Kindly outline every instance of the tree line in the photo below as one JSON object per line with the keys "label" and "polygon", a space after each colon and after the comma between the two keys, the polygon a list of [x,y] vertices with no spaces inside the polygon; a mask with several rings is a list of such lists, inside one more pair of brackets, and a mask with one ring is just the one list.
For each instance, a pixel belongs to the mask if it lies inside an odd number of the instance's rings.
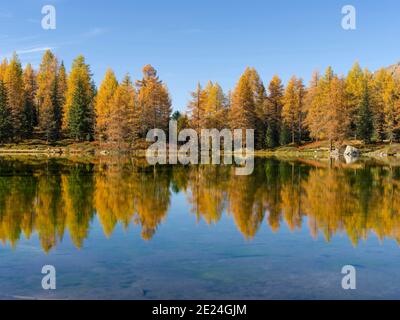
{"label": "tree line", "polygon": [[196,90],[192,92],[192,98],[188,106],[188,111],[181,122],[199,130],[203,128],[223,128],[228,124],[230,128],[255,129],[255,144],[257,149],[267,149],[289,144],[299,145],[306,141],[315,141],[328,140],[332,145],[340,145],[345,139],[358,139],[368,143],[388,140],[392,142],[400,139],[400,81],[386,69],[382,69],[375,73],[362,69],[356,62],[346,76],[338,76],[329,66],[323,75],[313,72],[310,83],[307,87],[301,78],[294,76],[290,79],[285,87],[281,79],[275,75],[266,88],[255,68],[247,68],[240,78],[234,90],[224,95],[219,85],[209,82],[204,90],[199,83]]}
{"label": "tree line", "polygon": [[65,138],[69,138],[79,141],[90,141],[97,140],[104,143],[111,143],[120,146],[128,146],[141,139],[146,137],[146,133],[152,128],[167,129],[169,119],[171,115],[171,101],[167,87],[159,80],[156,70],[150,65],[146,65],[143,69],[143,78],[134,84],[128,73],[119,84],[113,71],[109,68],[99,88],[95,86],[90,68],[81,54],[73,62],[68,75],[63,62],[59,63],[57,58],[49,49],[44,55],[37,71],[29,64],[23,69],[16,53],[9,61],[5,58],[0,66],[0,139],[2,143],[37,137],[53,142]]}
{"label": "tree line", "polygon": [[49,49],[44,55],[37,71],[29,64],[23,69],[16,53],[10,60],[4,59],[0,66],[0,143],[39,137],[51,142],[66,138],[82,141],[98,141],[105,144],[113,144],[119,147],[139,147],[149,130],[155,128],[167,130],[170,118],[178,121],[178,129],[191,128],[199,132],[207,128],[255,129],[255,149],[267,149],[289,144],[299,145],[308,141],[328,140],[332,145],[340,145],[345,139],[359,139],[367,143],[400,140],[400,81],[386,68],[373,73],[362,69],[356,62],[346,76],[338,76],[329,66],[323,75],[314,72],[307,87],[301,78],[293,76],[285,86],[276,74],[266,86],[255,68],[247,68],[232,91],[225,93],[218,83],[210,81],[204,87],[199,83],[191,95],[186,112],[172,114],[172,103],[167,87],[159,78],[155,69],[150,65],[144,66],[142,79],[133,82],[128,74],[119,82],[112,70],[108,69],[98,89],[94,84],[90,67],[83,56],[78,56],[73,62],[69,73]]}

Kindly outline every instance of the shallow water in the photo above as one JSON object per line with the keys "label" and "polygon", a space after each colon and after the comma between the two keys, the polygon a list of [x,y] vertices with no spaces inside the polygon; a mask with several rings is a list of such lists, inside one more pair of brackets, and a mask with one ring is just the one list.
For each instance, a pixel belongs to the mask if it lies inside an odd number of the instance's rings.
{"label": "shallow water", "polygon": [[[26,298],[195,299],[319,299],[400,298],[400,168],[367,161],[346,165],[336,162],[295,160],[257,159],[254,173],[250,176],[235,176],[231,166],[182,166],[148,167],[136,159],[105,159],[88,162],[53,159],[4,159],[0,159],[0,240],[5,244],[0,249],[0,298]],[[54,265],[57,272],[57,290],[47,292],[41,288],[42,265]],[[355,265],[357,272],[357,290],[345,291],[341,286],[343,265]]]}

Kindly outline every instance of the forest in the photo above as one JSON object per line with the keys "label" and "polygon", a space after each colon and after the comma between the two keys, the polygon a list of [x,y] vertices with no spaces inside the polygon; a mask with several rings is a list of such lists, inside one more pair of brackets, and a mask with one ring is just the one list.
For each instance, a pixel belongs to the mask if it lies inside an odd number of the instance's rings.
{"label": "forest", "polygon": [[257,150],[270,149],[291,144],[298,145],[314,141],[329,141],[331,146],[339,146],[346,140],[360,140],[367,144],[398,141],[400,137],[400,80],[388,69],[383,68],[375,72],[364,69],[356,62],[347,75],[337,75],[330,66],[324,73],[314,72],[307,86],[301,78],[294,76],[285,84],[276,74],[268,84],[264,84],[258,72],[248,66],[233,89],[225,93],[218,82],[209,81],[204,87],[199,82],[191,94],[185,112],[173,111],[171,98],[166,84],[160,80],[154,67],[145,65],[141,80],[133,81],[128,73],[120,82],[112,69],[108,69],[100,86],[96,88],[90,68],[81,54],[73,62],[69,73],[53,52],[47,50],[37,71],[29,63],[23,68],[17,53],[0,64],[0,143],[19,143],[26,140],[39,139],[51,145],[63,139],[71,139],[76,142],[94,141],[101,146],[108,146],[120,149],[141,149],[149,129],[157,128],[167,131],[170,118],[178,121],[178,130],[192,128],[198,131],[202,129],[255,129],[255,146]]}

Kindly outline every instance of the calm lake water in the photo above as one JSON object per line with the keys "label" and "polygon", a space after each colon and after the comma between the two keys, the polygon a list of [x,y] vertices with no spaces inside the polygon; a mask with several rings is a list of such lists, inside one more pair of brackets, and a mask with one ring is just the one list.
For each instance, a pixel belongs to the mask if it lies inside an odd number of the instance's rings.
{"label": "calm lake water", "polygon": [[[231,166],[182,166],[146,167],[142,161],[135,159],[103,159],[87,162],[58,159],[0,158],[0,239],[4,245],[0,247],[0,298],[38,298],[179,299],[319,299],[400,298],[400,166],[379,164],[375,161],[362,161],[347,165],[340,162],[295,160],[257,159],[254,173],[250,176],[235,176]],[[57,290],[49,292],[41,288],[42,265],[54,265],[57,271]],[[341,286],[342,267],[349,264],[357,268],[357,291],[344,291]]]}

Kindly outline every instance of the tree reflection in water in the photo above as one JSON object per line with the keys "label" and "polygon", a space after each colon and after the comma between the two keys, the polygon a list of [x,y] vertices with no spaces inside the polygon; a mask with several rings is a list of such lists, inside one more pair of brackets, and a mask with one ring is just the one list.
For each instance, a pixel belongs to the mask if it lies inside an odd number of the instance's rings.
{"label": "tree reflection in water", "polygon": [[28,238],[36,231],[44,251],[48,252],[60,242],[67,230],[75,247],[80,248],[88,236],[93,218],[97,215],[106,236],[111,237],[115,226],[120,223],[125,229],[132,223],[140,226],[142,239],[150,240],[155,236],[158,226],[166,220],[174,193],[184,192],[191,212],[198,221],[203,220],[208,224],[218,224],[224,214],[230,215],[234,220],[238,230],[247,239],[253,239],[265,221],[275,233],[285,223],[293,232],[307,222],[310,233],[314,238],[321,232],[328,242],[335,233],[344,232],[355,245],[372,231],[381,239],[388,237],[400,242],[400,167],[383,165],[370,161],[347,165],[334,163],[298,160],[294,161],[282,161],[275,159],[257,159],[254,173],[250,176],[236,176],[233,167],[205,165],[197,166],[175,166],[149,167],[140,159],[104,159],[88,162],[56,159],[36,160],[2,158],[0,162],[0,238],[3,243],[9,242],[14,248],[21,236]]}

